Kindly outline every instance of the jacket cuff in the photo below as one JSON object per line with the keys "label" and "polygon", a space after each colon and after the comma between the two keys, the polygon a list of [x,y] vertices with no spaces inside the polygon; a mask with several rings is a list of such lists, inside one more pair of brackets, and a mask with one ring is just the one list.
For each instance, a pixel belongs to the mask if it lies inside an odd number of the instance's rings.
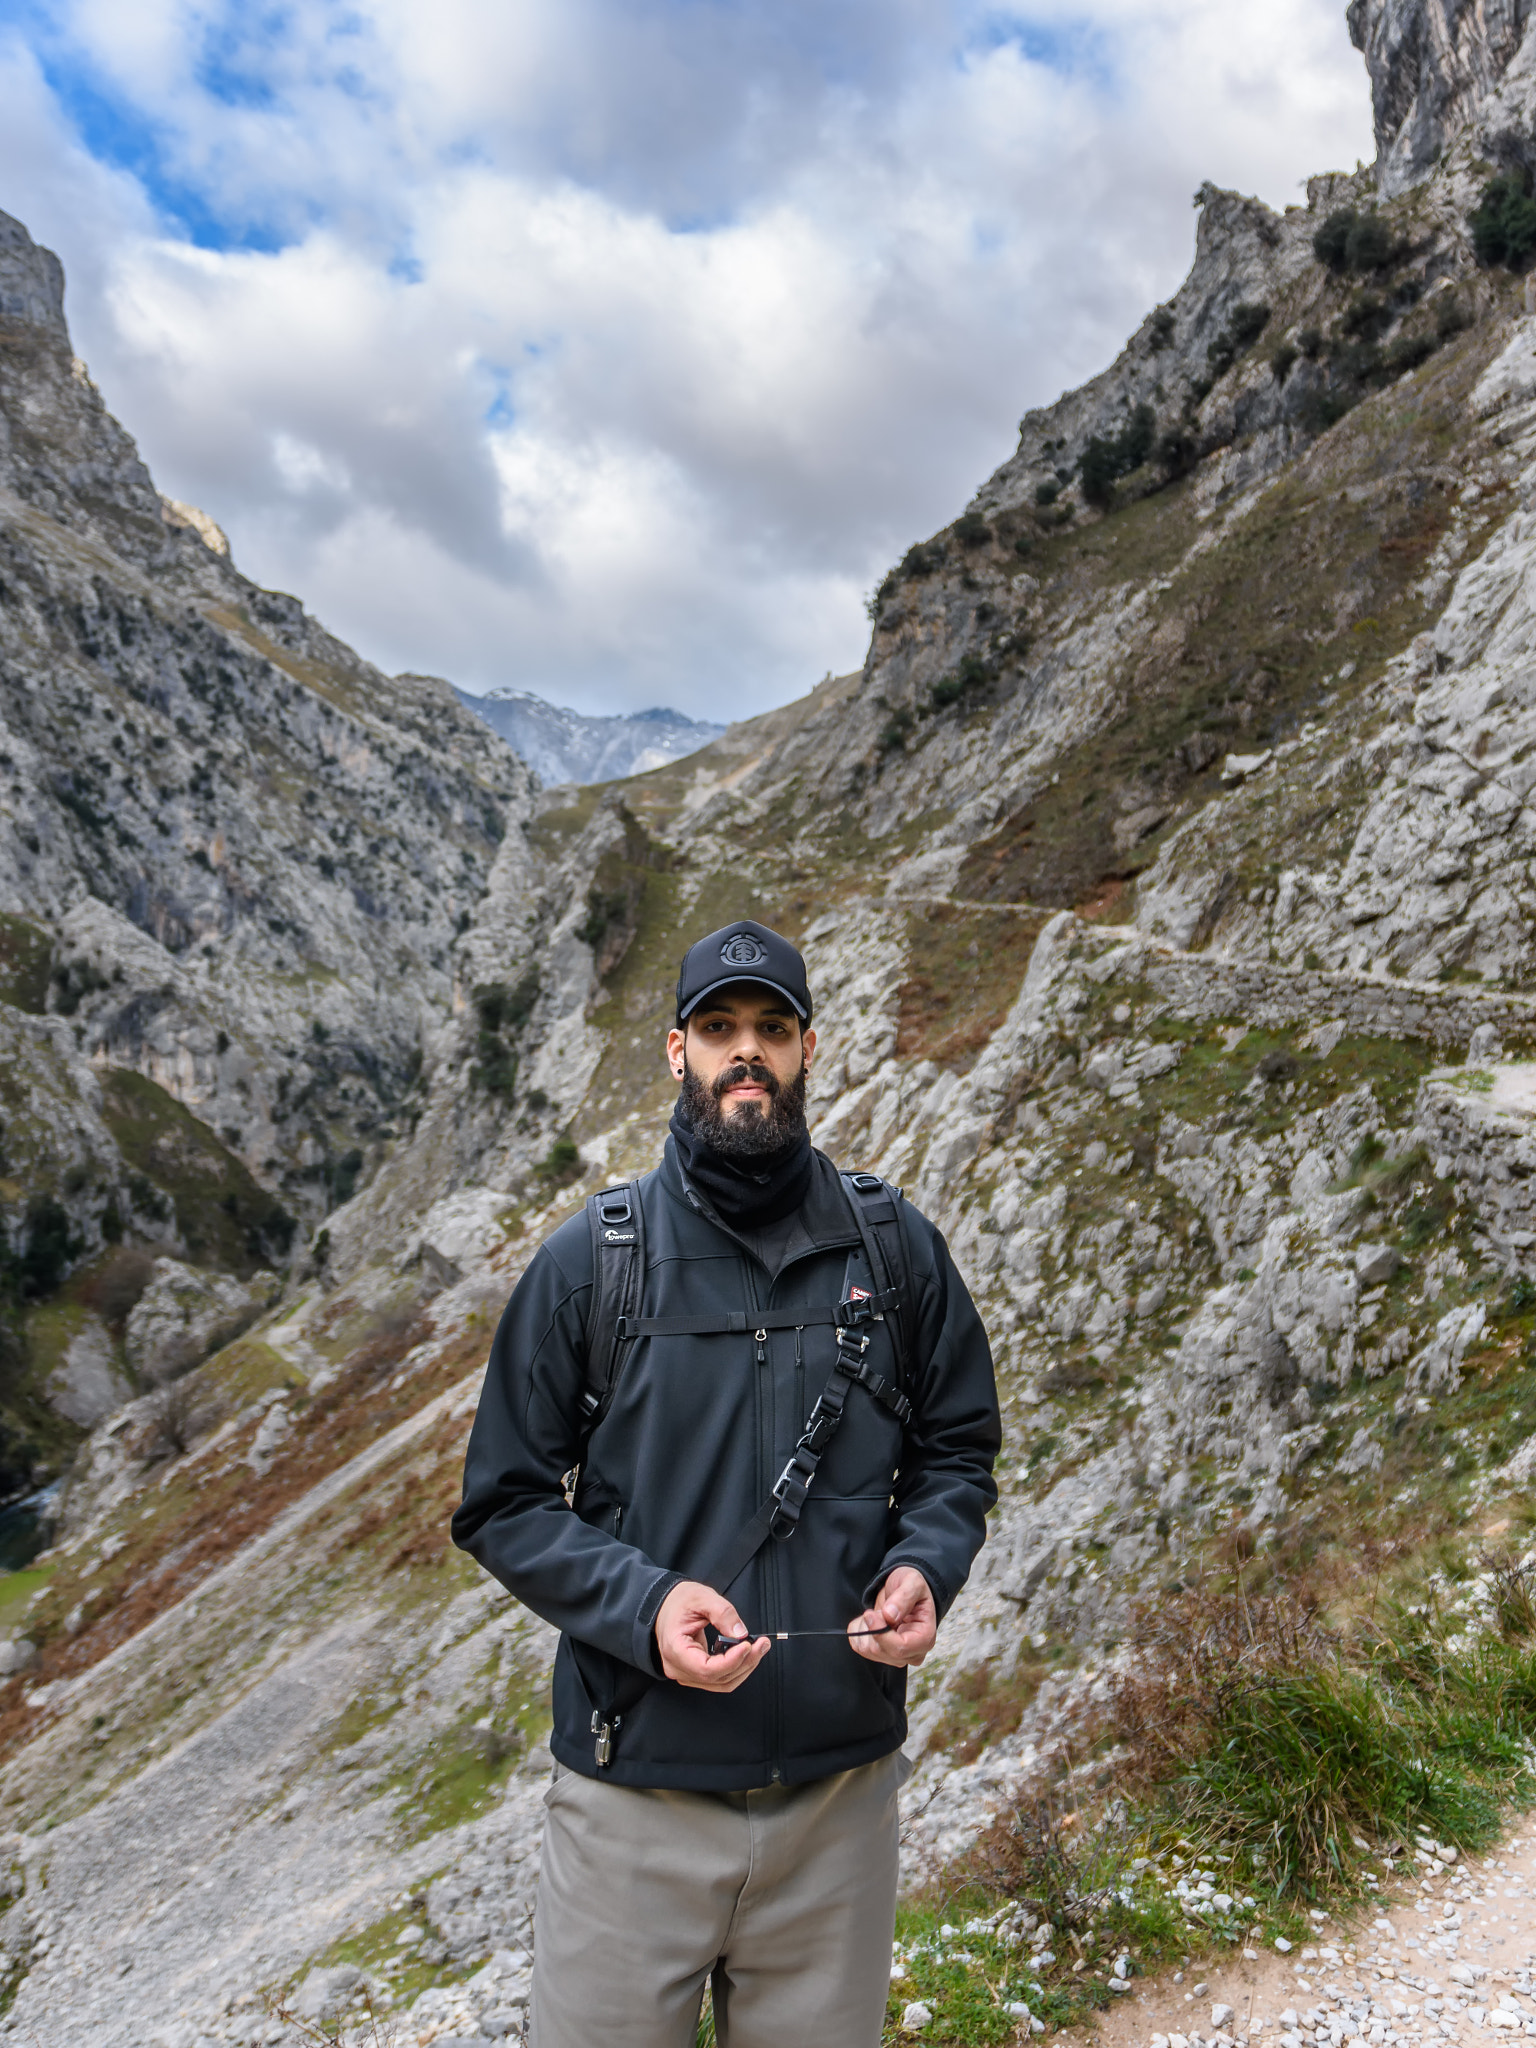
{"label": "jacket cuff", "polygon": [[865,1588],[863,1597],[866,1610],[871,1607],[890,1574],[898,1568],[907,1567],[917,1571],[927,1583],[935,1604],[937,1621],[942,1621],[955,1597],[943,1575],[923,1557],[897,1553],[886,1560]]}
{"label": "jacket cuff", "polygon": [[674,1572],[659,1572],[643,1599],[634,1622],[630,1661],[640,1669],[658,1677],[663,1676],[654,1631],[654,1625],[661,1606],[672,1589],[683,1581],[683,1574]]}

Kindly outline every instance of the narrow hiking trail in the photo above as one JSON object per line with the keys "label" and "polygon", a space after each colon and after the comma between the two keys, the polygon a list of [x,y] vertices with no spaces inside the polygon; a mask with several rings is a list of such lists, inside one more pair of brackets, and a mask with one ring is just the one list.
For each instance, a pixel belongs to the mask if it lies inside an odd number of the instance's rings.
{"label": "narrow hiking trail", "polygon": [[1098,2042],[1101,2048],[1237,2048],[1249,2042],[1268,2048],[1416,2048],[1440,2040],[1470,2044],[1520,2034],[1536,2036],[1536,1816],[1531,1816],[1485,1856],[1436,1857],[1423,1848],[1417,1891],[1399,1894],[1390,1908],[1355,1917],[1318,1916],[1315,1940],[1283,1954],[1270,1945],[1245,1948],[1232,1958],[1142,1980],[1136,1978],[1091,2036],[1071,2029],[1059,2037],[1064,2043]]}

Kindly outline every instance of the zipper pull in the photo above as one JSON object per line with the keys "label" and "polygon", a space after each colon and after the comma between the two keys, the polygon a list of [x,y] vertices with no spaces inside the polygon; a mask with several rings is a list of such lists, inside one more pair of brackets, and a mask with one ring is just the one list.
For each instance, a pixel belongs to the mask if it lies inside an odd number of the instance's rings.
{"label": "zipper pull", "polygon": [[756,1348],[756,1361],[759,1367],[766,1365],[767,1361],[766,1343],[767,1339],[767,1331],[763,1327],[755,1331]]}

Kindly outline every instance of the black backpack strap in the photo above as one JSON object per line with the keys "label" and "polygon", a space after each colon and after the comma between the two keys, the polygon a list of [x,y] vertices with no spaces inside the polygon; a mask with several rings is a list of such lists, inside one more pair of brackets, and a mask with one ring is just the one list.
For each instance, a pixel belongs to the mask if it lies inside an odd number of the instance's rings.
{"label": "black backpack strap", "polygon": [[629,1182],[594,1193],[586,1202],[592,1252],[593,1282],[586,1326],[586,1361],[580,1401],[583,1443],[608,1409],[622,1371],[625,1343],[637,1332],[631,1327],[641,1302],[645,1269],[645,1228],[638,1183]]}
{"label": "black backpack strap", "polygon": [[[585,1363],[580,1397],[582,1458],[590,1435],[609,1408],[623,1369],[626,1346],[636,1332],[631,1327],[641,1302],[645,1270],[645,1228],[638,1183],[629,1182],[599,1191],[586,1200],[594,1275],[585,1332]],[[572,1649],[580,1677],[590,1697],[597,1700],[590,1722],[599,1766],[610,1761],[613,1734],[653,1681],[649,1674],[631,1668],[623,1671],[614,1683],[603,1683],[598,1666],[611,1668],[611,1660],[597,1658],[573,1639]]]}
{"label": "black backpack strap", "polygon": [[[870,1172],[840,1172],[840,1177],[877,1288],[882,1290],[878,1306],[894,1316],[893,1347],[901,1383],[910,1385],[913,1375],[912,1349],[915,1337],[916,1305],[903,1212],[903,1192]],[[884,1307],[887,1301],[894,1302],[894,1310]]]}

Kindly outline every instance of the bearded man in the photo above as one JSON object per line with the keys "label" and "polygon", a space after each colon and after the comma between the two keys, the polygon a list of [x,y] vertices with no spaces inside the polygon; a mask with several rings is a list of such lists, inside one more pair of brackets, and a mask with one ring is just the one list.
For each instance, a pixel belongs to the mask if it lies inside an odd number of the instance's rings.
{"label": "bearded man", "polygon": [[596,1197],[537,1251],[499,1324],[472,1437],[453,1538],[527,1606],[562,1631],[554,1672],[553,1756],[536,1912],[531,2041],[535,2048],[693,2048],[705,1983],[711,1984],[717,2041],[734,2048],[877,2048],[890,1990],[906,1670],[922,1662],[982,1543],[1000,1431],[991,1355],[979,1318],[938,1231],[873,1174],[842,1174],[808,1139],[804,1088],[817,1043],[804,961],[785,938],[747,919],[698,940],[683,958],[666,1058],[680,1089],[661,1166],[638,1182]]}

